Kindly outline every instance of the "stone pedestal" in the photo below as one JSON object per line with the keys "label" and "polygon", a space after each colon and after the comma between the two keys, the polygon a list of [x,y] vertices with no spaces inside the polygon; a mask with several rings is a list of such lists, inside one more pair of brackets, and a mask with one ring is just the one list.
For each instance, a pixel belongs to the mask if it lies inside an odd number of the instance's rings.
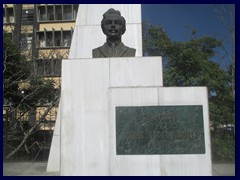
{"label": "stone pedestal", "polygon": [[[109,131],[110,145],[109,158],[110,166],[109,175],[144,176],[152,175],[153,176],[208,176],[212,175],[211,151],[209,127],[208,102],[208,95],[206,87],[136,87],[120,88],[109,88],[110,97],[109,114]],[[180,148],[178,151],[176,146],[172,145],[172,149],[167,149],[165,154],[151,154],[151,152],[147,154],[118,155],[116,149],[117,149],[116,134],[116,107],[151,107],[155,106],[159,107],[174,106],[189,106],[198,105],[202,106],[203,110],[204,144],[204,153],[198,154],[182,154]],[[128,138],[133,138],[132,143],[139,142],[141,138],[146,138],[146,130],[143,135],[138,133],[136,137],[136,132],[142,132],[135,130],[140,127],[137,125],[132,131],[128,131]],[[163,145],[164,140],[160,138],[168,131],[156,132],[161,134],[156,137],[155,144],[159,137],[159,146]],[[166,146],[171,143],[176,143],[177,139],[172,139],[165,142]],[[172,120],[165,117],[158,117],[162,121],[170,121]],[[187,132],[184,128],[176,130],[181,133]],[[191,125],[189,126],[195,126],[193,121]],[[180,138],[190,138],[181,136]],[[151,117],[147,120],[152,121]],[[174,120],[178,120],[177,116]],[[174,154],[170,152],[174,150]],[[156,129],[158,124],[156,123]],[[194,127],[192,131],[194,132]]]}
{"label": "stone pedestal", "polygon": [[60,175],[112,175],[110,168],[110,149],[112,145],[110,139],[110,122],[115,120],[110,118],[109,117],[109,105],[110,87],[127,87],[132,86],[139,87],[144,85],[149,86],[162,86],[162,65],[160,57],[154,57],[150,58],[112,58],[94,59],[63,61],[63,69],[61,103],[61,148]]}
{"label": "stone pedestal", "polygon": [[[63,61],[63,69],[61,107],[60,111],[61,117],[60,174],[63,175],[211,175],[211,164],[209,126],[208,112],[207,91],[205,87],[168,88],[162,86],[161,57],[147,58],[126,58],[94,59]],[[116,107],[122,106],[126,107],[137,106],[165,106],[168,105],[201,105],[203,109],[204,145],[204,153],[200,154],[159,154],[121,155],[117,154],[116,129]]]}

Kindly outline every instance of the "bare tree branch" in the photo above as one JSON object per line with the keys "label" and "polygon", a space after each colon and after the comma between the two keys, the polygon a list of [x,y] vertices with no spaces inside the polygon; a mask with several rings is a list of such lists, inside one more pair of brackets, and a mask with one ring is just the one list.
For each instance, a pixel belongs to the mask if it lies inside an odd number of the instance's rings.
{"label": "bare tree branch", "polygon": [[8,159],[18,151],[25,143],[28,138],[32,133],[35,128],[43,121],[49,112],[55,104],[59,98],[59,97],[60,96],[56,97],[54,101],[52,101],[51,105],[50,105],[41,117],[38,122],[27,131],[27,133],[25,133],[24,137],[20,144],[10,153],[6,156],[6,159]]}

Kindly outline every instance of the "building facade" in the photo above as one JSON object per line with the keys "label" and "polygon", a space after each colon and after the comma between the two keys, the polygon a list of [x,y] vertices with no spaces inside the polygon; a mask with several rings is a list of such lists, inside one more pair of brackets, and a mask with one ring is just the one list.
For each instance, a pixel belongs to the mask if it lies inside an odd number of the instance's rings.
{"label": "building facade", "polygon": [[[51,93],[60,93],[61,79],[61,65],[62,59],[67,59],[69,52],[79,5],[77,4],[3,4],[3,30],[11,35],[21,52],[31,65],[34,75],[39,76],[45,79],[50,79],[54,81],[56,91]],[[14,116],[9,105],[4,104],[3,111],[3,119],[4,123],[13,116],[21,121],[19,123],[27,122],[27,124],[36,123],[44,113],[48,106],[48,104],[39,106],[31,112],[28,112],[23,115],[18,111],[14,111]],[[51,139],[55,124],[58,107],[53,107],[46,117],[44,122],[39,125],[39,136],[35,138],[44,144],[50,146]],[[41,152],[40,160],[45,160],[48,156],[48,147],[46,150],[36,147],[32,155],[33,157],[28,156],[28,160],[35,159],[36,152]],[[4,142],[4,154],[12,150],[10,146],[17,146],[20,142]],[[22,157],[26,157],[26,150],[21,150],[15,155],[15,159],[19,160]],[[23,83],[19,85],[20,89],[25,87],[28,83]],[[11,144],[8,148],[6,144]]]}
{"label": "building facade", "polygon": [[[61,76],[61,60],[68,58],[71,42],[72,37],[78,10],[78,4],[3,4],[3,28],[6,32],[11,33],[18,45],[21,50],[21,52],[33,66],[33,70],[36,75],[49,79],[54,80],[56,88],[60,88]],[[53,108],[54,113],[54,119],[55,119],[57,108]],[[42,111],[37,108],[37,112],[39,113]],[[44,110],[44,107],[39,108]]]}
{"label": "building facade", "polygon": [[[3,30],[11,35],[20,50],[22,55],[24,55],[31,65],[33,73],[37,76],[43,77],[45,79],[50,79],[54,81],[55,85],[55,93],[60,93],[61,79],[61,65],[62,59],[67,59],[69,52],[78,10],[78,4],[3,4]],[[39,129],[40,130],[45,133],[44,138],[49,138],[44,140],[47,143],[51,142],[51,136],[54,129],[58,107],[53,107],[45,118],[45,122],[40,124]],[[46,105],[40,105],[32,112],[25,113],[23,116],[17,111],[14,116],[21,117],[21,122],[33,123],[30,121],[38,121],[48,107],[47,103]],[[3,121],[5,121],[12,116],[10,107],[4,104],[3,111],[4,116]],[[24,83],[18,86],[24,89],[25,84]],[[48,155],[48,151],[46,151],[46,158]],[[22,154],[17,156],[23,156]]]}

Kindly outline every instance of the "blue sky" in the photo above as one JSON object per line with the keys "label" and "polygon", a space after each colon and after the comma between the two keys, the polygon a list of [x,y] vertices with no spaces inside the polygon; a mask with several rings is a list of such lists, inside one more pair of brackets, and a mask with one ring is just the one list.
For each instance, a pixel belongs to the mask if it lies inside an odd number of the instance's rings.
{"label": "blue sky", "polygon": [[[142,21],[147,21],[155,25],[159,25],[163,27],[171,39],[175,41],[186,41],[190,39],[192,30],[197,30],[197,37],[207,36],[211,36],[215,37],[220,40],[222,40],[228,51],[231,52],[231,44],[230,40],[231,38],[231,34],[219,17],[220,17],[218,13],[213,10],[215,10],[224,7],[226,11],[226,9],[230,7],[234,7],[234,5],[230,5],[224,4],[225,5],[209,4],[142,4]],[[225,19],[226,19],[228,24],[230,23],[230,17],[229,13],[223,14]],[[235,27],[235,24],[232,25]]]}

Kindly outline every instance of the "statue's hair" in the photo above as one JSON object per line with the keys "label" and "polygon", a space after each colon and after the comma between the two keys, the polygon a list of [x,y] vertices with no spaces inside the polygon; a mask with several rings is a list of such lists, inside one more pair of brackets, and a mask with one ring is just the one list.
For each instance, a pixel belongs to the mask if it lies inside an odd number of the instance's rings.
{"label": "statue's hair", "polygon": [[103,28],[105,19],[107,19],[107,17],[113,14],[119,16],[122,22],[123,28],[124,29],[123,32],[124,34],[126,30],[126,21],[124,17],[122,16],[121,15],[120,11],[116,10],[112,8],[111,8],[103,14],[103,18],[101,22],[101,26],[103,30]]}

